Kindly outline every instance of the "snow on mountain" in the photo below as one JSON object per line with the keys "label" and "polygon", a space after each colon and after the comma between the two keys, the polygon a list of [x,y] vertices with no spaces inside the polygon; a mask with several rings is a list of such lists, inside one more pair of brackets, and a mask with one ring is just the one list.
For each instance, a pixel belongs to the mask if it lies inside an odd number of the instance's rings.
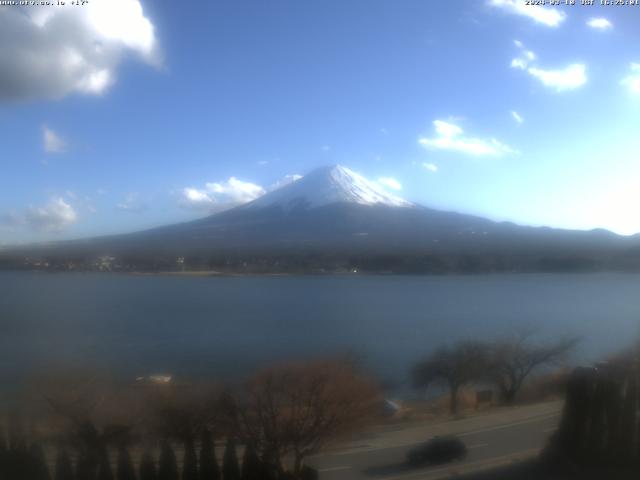
{"label": "snow on mountain", "polygon": [[384,205],[394,207],[412,207],[414,204],[388,192],[378,185],[359,174],[343,166],[338,165],[327,167],[321,167],[301,178],[263,196],[245,205],[244,208],[259,208],[279,206],[288,211],[295,209],[313,208],[336,203],[355,203],[363,205]]}

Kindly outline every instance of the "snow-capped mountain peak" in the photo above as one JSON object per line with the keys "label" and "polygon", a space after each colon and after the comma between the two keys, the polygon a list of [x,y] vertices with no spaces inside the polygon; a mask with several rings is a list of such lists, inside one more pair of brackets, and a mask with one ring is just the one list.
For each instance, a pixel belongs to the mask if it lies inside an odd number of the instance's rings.
{"label": "snow-capped mountain peak", "polygon": [[276,190],[271,192],[248,204],[247,207],[257,208],[279,206],[287,210],[295,208],[313,208],[336,203],[355,203],[363,205],[384,205],[394,207],[411,207],[413,204],[384,190],[382,187],[359,174],[341,165],[317,168],[307,175]]}

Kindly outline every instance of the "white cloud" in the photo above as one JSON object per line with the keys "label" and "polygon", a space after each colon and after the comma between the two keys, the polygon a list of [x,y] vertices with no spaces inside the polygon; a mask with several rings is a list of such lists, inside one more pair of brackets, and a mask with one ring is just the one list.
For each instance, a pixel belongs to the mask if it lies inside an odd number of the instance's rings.
{"label": "white cloud", "polygon": [[422,137],[418,140],[419,144],[427,148],[453,151],[476,156],[514,154],[518,152],[494,138],[487,140],[464,136],[462,128],[452,123],[436,119],[433,123],[438,136],[433,138]]}
{"label": "white cloud", "polygon": [[160,66],[162,62],[153,24],[144,14],[139,0],[91,0],[87,5],[80,7],[70,5],[40,8],[28,7],[0,8],[0,44],[13,47],[0,49],[0,100],[58,99],[74,92],[97,95],[104,93],[115,81],[118,66],[127,53],[132,52],[148,64]]}
{"label": "white cloud", "polygon": [[322,151],[326,152],[330,151],[331,147],[328,145],[323,145],[321,148]]}
{"label": "white cloud", "polygon": [[116,205],[116,209],[131,213],[139,213],[144,211],[148,209],[148,205],[141,199],[139,193],[129,193],[125,196],[124,200]]}
{"label": "white cloud", "polygon": [[522,42],[515,40],[514,43],[520,52],[519,56],[512,60],[510,67],[525,71],[529,74],[543,83],[543,85],[553,88],[560,92],[561,91],[578,88],[587,83],[586,67],[584,64],[578,63],[571,64],[563,69],[552,70],[540,68],[534,63],[537,58],[535,53],[527,49]]}
{"label": "white cloud", "polygon": [[612,23],[607,19],[605,18],[591,18],[587,21],[587,25],[592,28],[599,30],[607,30],[613,27]]}
{"label": "white cloud", "polygon": [[526,69],[529,64],[536,59],[535,53],[531,51],[526,49],[522,42],[515,40],[514,41],[515,46],[520,50],[520,54],[512,60],[511,65],[512,68],[517,68],[522,70]]}
{"label": "white cloud", "polygon": [[256,163],[261,166],[265,166],[265,165],[269,164],[269,161],[265,160],[261,160]]}
{"label": "white cloud", "polygon": [[66,149],[66,142],[55,132],[51,129],[44,125],[43,130],[43,145],[45,153],[63,153]]}
{"label": "white cloud", "polygon": [[523,123],[524,123],[524,119],[519,113],[515,111],[512,111],[510,112],[512,117],[516,122],[516,123],[520,125]]}
{"label": "white cloud", "polygon": [[630,69],[631,71],[629,75],[622,79],[621,84],[627,87],[632,94],[640,94],[640,63],[630,63]]}
{"label": "white cloud", "polygon": [[205,188],[200,189],[189,187],[182,190],[179,204],[184,208],[213,211],[217,211],[229,208],[252,201],[266,193],[265,189],[259,185],[248,182],[241,181],[235,177],[230,177],[227,181],[219,182],[206,183]]}
{"label": "white cloud", "polygon": [[54,197],[45,206],[39,207],[30,207],[22,213],[11,212],[2,216],[2,223],[12,227],[26,227],[37,231],[50,232],[58,232],[77,222],[78,216],[74,208],[61,197]]}
{"label": "white cloud", "polygon": [[390,177],[382,177],[377,180],[378,184],[379,184],[385,188],[388,188],[393,190],[398,191],[402,190],[402,185],[399,181],[394,178]]}
{"label": "white cloud", "polygon": [[558,27],[566,18],[566,13],[556,8],[549,8],[538,5],[526,5],[525,0],[489,0],[488,5],[499,8],[508,13],[527,17],[531,19],[535,22],[550,27]]}
{"label": "white cloud", "polygon": [[433,173],[437,173],[439,169],[438,166],[432,163],[425,162],[421,164],[424,168]]}
{"label": "white cloud", "polygon": [[578,88],[587,83],[586,68],[585,64],[572,64],[563,69],[557,70],[547,70],[535,67],[531,67],[527,70],[529,74],[541,81],[546,86],[554,88],[558,91],[570,90]]}
{"label": "white cloud", "polygon": [[287,185],[296,181],[302,178],[303,178],[303,176],[298,174],[288,174],[270,186],[269,190],[272,191]]}

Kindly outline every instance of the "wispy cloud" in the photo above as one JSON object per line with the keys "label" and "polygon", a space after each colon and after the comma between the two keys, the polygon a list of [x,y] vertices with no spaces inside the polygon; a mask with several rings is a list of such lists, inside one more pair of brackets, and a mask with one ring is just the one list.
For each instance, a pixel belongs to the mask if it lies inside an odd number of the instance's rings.
{"label": "wispy cloud", "polygon": [[424,168],[433,173],[437,173],[439,169],[437,165],[432,163],[425,162],[421,164]]}
{"label": "wispy cloud", "polygon": [[253,183],[240,180],[235,177],[230,177],[227,181],[206,183],[204,188],[199,188],[187,187],[182,190],[179,203],[182,208],[213,211],[216,210],[221,210],[249,202],[263,195],[267,191],[261,186]]}
{"label": "wispy cloud", "polygon": [[539,5],[527,5],[524,0],[489,0],[488,3],[490,6],[498,8],[507,13],[526,17],[532,20],[536,23],[549,27],[558,27],[566,18],[566,13],[556,8],[549,8]]}
{"label": "wispy cloud", "polygon": [[388,188],[393,190],[398,191],[402,190],[402,185],[397,179],[390,177],[382,177],[377,180],[378,184],[379,184],[385,188]]}
{"label": "wispy cloud", "polygon": [[140,213],[146,211],[149,207],[147,203],[141,198],[140,194],[134,192],[126,194],[123,201],[117,204],[116,207],[119,210],[131,213]]}
{"label": "wispy cloud", "polygon": [[43,130],[43,148],[46,153],[62,153],[66,151],[67,145],[64,139],[50,128],[44,125]]}
{"label": "wispy cloud", "polygon": [[529,64],[536,59],[535,53],[525,48],[522,42],[518,40],[514,40],[514,45],[518,48],[519,52],[518,56],[512,60],[511,65],[512,68],[526,69]]}
{"label": "wispy cloud", "polygon": [[627,87],[629,91],[633,94],[640,94],[640,63],[630,63],[630,72],[627,76],[622,79],[621,84]]}
{"label": "wispy cloud", "polygon": [[594,29],[603,31],[611,29],[613,26],[609,20],[605,18],[591,18],[585,23],[590,27]]}
{"label": "wispy cloud", "polygon": [[524,118],[516,111],[512,111],[510,112],[512,117],[517,124],[520,125],[523,123],[524,123]]}
{"label": "wispy cloud", "polygon": [[422,137],[418,140],[419,144],[427,148],[441,150],[447,150],[475,156],[497,156],[507,154],[515,154],[519,152],[493,138],[485,139],[465,136],[462,128],[453,123],[441,120],[435,120],[433,123],[437,136],[432,138]]}

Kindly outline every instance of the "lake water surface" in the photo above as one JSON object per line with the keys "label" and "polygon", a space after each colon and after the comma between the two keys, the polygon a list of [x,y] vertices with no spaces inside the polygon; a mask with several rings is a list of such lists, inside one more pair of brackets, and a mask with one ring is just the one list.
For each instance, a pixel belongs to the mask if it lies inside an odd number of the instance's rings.
{"label": "lake water surface", "polygon": [[32,373],[58,364],[105,367],[127,376],[166,373],[177,375],[211,375],[228,378],[247,373],[259,365],[284,359],[348,352],[361,356],[366,366],[382,379],[400,383],[406,380],[411,363],[442,343],[461,338],[490,338],[527,326],[536,326],[543,337],[578,334],[583,337],[576,359],[586,362],[626,345],[638,337],[640,329],[640,274],[528,274],[465,276],[356,276],[246,277],[176,277],[70,273],[60,274],[0,272],[0,382],[8,386]]}

